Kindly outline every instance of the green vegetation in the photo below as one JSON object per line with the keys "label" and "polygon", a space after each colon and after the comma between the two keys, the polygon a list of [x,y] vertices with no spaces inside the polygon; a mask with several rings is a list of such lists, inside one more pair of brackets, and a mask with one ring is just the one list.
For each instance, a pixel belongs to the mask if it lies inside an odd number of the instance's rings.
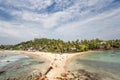
{"label": "green vegetation", "polygon": [[36,38],[36,39],[29,41],[20,43],[16,45],[2,45],[1,44],[0,49],[9,50],[20,50],[35,51],[39,51],[48,52],[61,53],[80,52],[90,50],[98,50],[100,49],[105,50],[116,49],[120,49],[120,40],[109,40],[105,41],[97,39],[91,40],[84,40],[78,41],[80,40],[72,41],[65,42],[59,39],[58,40],[52,39],[48,39],[44,38],[40,39]]}

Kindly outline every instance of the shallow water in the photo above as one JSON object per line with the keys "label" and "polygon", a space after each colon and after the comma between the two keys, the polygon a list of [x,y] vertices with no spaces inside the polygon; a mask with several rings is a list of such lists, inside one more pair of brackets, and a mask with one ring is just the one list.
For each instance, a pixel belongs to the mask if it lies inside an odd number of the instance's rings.
{"label": "shallow water", "polygon": [[72,60],[72,62],[68,65],[67,69],[68,67],[68,70],[75,71],[81,69],[87,70],[88,71],[92,73],[99,74],[97,75],[101,77],[100,80],[120,80],[120,50],[115,50],[113,51],[106,51],[96,52],[88,54],[81,56],[79,56]]}
{"label": "shallow water", "polygon": [[[16,77],[14,78],[19,78],[19,80],[25,80],[26,76],[29,76],[30,73],[36,70],[40,72],[42,72],[41,70],[46,67],[48,66],[48,62],[44,61],[46,60],[40,59],[35,59],[31,57],[21,54],[15,53],[0,53],[0,72],[1,72],[3,73],[0,73],[0,80],[6,80],[7,78]],[[6,71],[4,72],[1,71]]]}

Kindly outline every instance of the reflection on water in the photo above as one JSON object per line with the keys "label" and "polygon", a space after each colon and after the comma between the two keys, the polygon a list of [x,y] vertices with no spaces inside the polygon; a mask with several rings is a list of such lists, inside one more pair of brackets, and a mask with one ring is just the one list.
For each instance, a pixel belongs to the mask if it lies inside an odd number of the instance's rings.
{"label": "reflection on water", "polygon": [[46,62],[41,59],[35,59],[22,54],[8,53],[0,53],[0,80],[5,80],[10,77],[14,77],[18,78],[19,76],[19,80],[21,80],[25,79],[25,77],[29,75],[29,73],[35,70],[37,69],[35,68],[39,68],[38,67],[42,69],[41,66],[45,64],[45,63]]}
{"label": "reflection on water", "polygon": [[100,77],[101,75],[102,80],[120,80],[120,76],[119,78],[120,74],[120,51],[118,50],[114,51],[111,51],[97,52],[90,54],[85,55],[80,57],[75,58],[68,66],[69,71],[70,70],[74,70],[73,71],[75,70],[84,69],[90,72],[95,73],[97,73]]}

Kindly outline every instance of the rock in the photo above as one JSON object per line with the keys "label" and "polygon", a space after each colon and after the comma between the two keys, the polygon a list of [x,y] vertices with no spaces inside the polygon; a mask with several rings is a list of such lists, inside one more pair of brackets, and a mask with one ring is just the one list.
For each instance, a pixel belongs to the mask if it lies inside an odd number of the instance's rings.
{"label": "rock", "polygon": [[67,77],[67,74],[66,73],[62,73],[61,76],[63,77]]}
{"label": "rock", "polygon": [[10,62],[8,59],[6,62]]}
{"label": "rock", "polygon": [[56,77],[57,80],[63,80],[63,78],[61,77]]}
{"label": "rock", "polygon": [[68,75],[66,76],[70,79],[73,79],[75,77],[72,75]]}
{"label": "rock", "polygon": [[96,73],[92,73],[82,69],[77,71],[74,71],[70,72],[72,71],[67,71],[67,73],[61,74],[61,78],[63,78],[59,80],[101,80]]}
{"label": "rock", "polygon": [[0,71],[0,75],[5,73],[7,71],[2,70],[4,71]]}

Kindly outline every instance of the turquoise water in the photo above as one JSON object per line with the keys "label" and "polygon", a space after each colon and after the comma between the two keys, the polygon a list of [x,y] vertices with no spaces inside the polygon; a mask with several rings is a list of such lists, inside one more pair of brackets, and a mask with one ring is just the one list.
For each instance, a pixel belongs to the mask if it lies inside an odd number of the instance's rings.
{"label": "turquoise water", "polygon": [[79,56],[72,60],[72,61],[68,66],[68,70],[77,71],[75,70],[83,69],[92,73],[94,73],[100,76],[102,78],[99,80],[120,80],[120,50],[116,50],[112,51],[106,51],[96,52],[88,54],[81,56]]}
{"label": "turquoise water", "polygon": [[0,73],[0,80],[6,80],[8,78],[13,78],[11,77],[19,78],[19,80],[25,80],[26,76],[29,76],[30,73],[36,70],[40,72],[41,72],[41,71],[43,68],[43,66],[46,67],[48,63],[42,59],[35,59],[26,55],[13,53],[0,53],[0,71],[5,71],[4,73]]}

